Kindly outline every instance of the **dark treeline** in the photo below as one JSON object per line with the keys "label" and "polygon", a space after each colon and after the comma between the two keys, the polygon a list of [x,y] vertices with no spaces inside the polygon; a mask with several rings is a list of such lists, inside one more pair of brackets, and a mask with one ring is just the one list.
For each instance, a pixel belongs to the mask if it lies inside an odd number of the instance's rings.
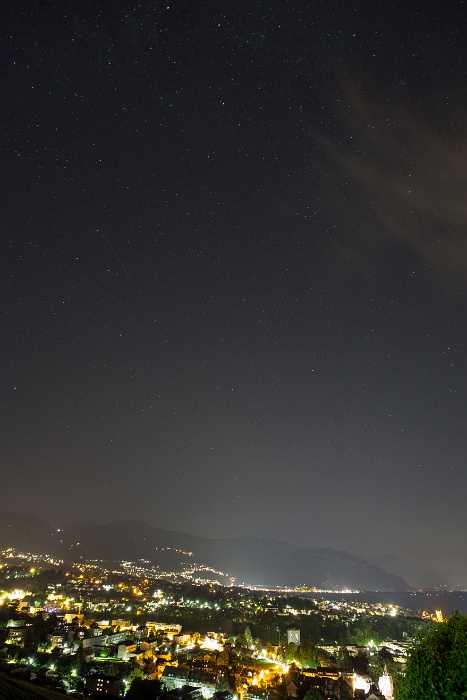
{"label": "dark treeline", "polygon": [[244,611],[229,610],[217,611],[206,609],[168,609],[158,616],[159,621],[176,622],[182,625],[184,629],[198,631],[203,634],[212,631],[221,631],[232,637],[243,633],[246,625],[250,627],[253,637],[258,638],[265,644],[278,645],[285,642],[287,630],[293,628],[301,629],[301,640],[313,644],[335,644],[341,646],[353,644],[366,645],[371,639],[376,645],[388,639],[401,641],[412,636],[424,624],[420,619],[406,618],[393,618],[378,616],[362,617],[354,621],[345,621],[340,619],[324,618],[320,615],[302,615],[278,616],[271,612],[258,612],[247,615]]}

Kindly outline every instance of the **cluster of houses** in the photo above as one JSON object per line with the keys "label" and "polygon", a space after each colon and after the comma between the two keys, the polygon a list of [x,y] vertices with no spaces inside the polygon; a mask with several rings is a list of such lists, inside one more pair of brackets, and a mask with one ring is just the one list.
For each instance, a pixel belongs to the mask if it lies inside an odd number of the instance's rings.
{"label": "cluster of houses", "polygon": [[[180,625],[150,621],[138,626],[127,619],[101,620],[97,621],[85,620],[83,614],[70,612],[57,616],[55,628],[48,632],[46,641],[38,644],[38,651],[55,651],[56,655],[80,653],[83,661],[103,660],[132,661],[141,668],[150,669],[146,676],[160,685],[167,700],[234,700],[234,695],[244,700],[267,700],[279,697],[278,685],[288,698],[302,700],[309,690],[319,691],[321,697],[336,700],[342,697],[344,686],[364,698],[369,698],[370,684],[367,680],[359,686],[353,674],[335,666],[309,669],[287,668],[278,664],[267,668],[244,659],[231,667],[225,659],[226,641],[221,633],[211,633],[204,638],[199,635],[183,632]],[[114,695],[121,692],[122,679],[98,671],[87,676],[85,682],[87,690],[102,695]],[[26,619],[8,620],[6,644],[25,646],[33,624]],[[385,695],[374,696],[391,700],[392,688],[388,684]],[[357,653],[353,647],[348,652]]]}
{"label": "cluster of houses", "polygon": [[[289,668],[284,664],[274,664],[270,658],[269,668],[248,657],[252,652],[245,648],[233,665],[229,663],[229,645],[223,633],[210,633],[204,637],[183,631],[180,624],[151,621],[138,625],[129,619],[86,619],[80,608],[76,611],[64,610],[58,601],[45,603],[41,612],[34,613],[42,616],[47,629],[46,638],[36,639],[35,651],[52,653],[55,657],[79,654],[82,661],[92,664],[95,660],[129,662],[144,670],[147,682],[159,683],[167,700],[234,700],[234,696],[243,700],[274,700],[285,695],[292,699],[302,700],[308,691],[317,690],[322,698],[339,700],[349,689],[357,697],[368,698],[372,689],[370,679],[355,678],[355,675],[335,666],[309,669]],[[18,606],[21,618],[9,620],[6,627],[6,645],[34,648],[34,633],[39,628],[28,615],[21,616],[22,602]],[[99,663],[99,669],[85,678],[86,689],[104,696],[122,693],[122,678],[106,675]],[[378,697],[392,700],[392,686],[383,679]],[[298,630],[287,630],[287,641],[300,646],[300,634]],[[346,647],[350,655],[358,654],[362,647]],[[335,647],[323,647],[330,654],[336,653]],[[394,648],[392,653],[404,653],[402,649]],[[280,647],[276,647],[273,657],[277,658]]]}

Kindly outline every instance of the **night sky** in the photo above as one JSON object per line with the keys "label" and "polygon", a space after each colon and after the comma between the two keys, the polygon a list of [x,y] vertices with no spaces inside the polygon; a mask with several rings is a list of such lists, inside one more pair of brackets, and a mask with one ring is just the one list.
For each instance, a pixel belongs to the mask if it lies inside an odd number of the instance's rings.
{"label": "night sky", "polygon": [[467,378],[467,14],[464,2],[374,2],[367,0],[172,0],[131,3],[124,0],[13,0],[1,9],[2,85],[1,95],[2,225],[0,509],[37,515],[56,526],[80,521],[142,518],[154,525],[209,537],[268,536],[299,545],[329,546],[371,556],[390,553],[446,570],[467,568],[466,444]]}

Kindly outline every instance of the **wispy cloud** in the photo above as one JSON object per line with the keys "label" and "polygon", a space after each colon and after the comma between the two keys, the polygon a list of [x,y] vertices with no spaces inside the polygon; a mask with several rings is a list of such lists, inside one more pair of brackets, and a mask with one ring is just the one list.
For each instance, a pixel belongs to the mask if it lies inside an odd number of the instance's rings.
{"label": "wispy cloud", "polygon": [[371,105],[354,89],[349,91],[346,115],[347,136],[339,144],[330,146],[334,162],[338,163],[346,181],[346,186],[353,195],[348,196],[349,222],[355,234],[345,255],[364,269],[365,250],[370,247],[377,250],[396,242],[408,248],[418,256],[437,282],[453,293],[463,291],[467,286],[467,128],[457,126],[454,120],[444,127],[429,120],[413,116],[406,109]]}

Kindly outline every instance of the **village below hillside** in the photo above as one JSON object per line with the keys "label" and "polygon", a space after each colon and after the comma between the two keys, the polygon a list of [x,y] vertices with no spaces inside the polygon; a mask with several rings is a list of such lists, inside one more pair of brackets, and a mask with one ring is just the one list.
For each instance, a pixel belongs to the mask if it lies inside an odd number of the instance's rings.
{"label": "village below hillside", "polygon": [[0,662],[2,672],[75,697],[99,697],[158,698],[162,700],[279,700],[286,697],[301,700],[360,698],[393,698],[415,632],[442,616],[434,611],[413,611],[390,604],[374,604],[313,597],[313,591],[293,590],[255,590],[219,584],[214,571],[203,572],[204,578],[182,578],[169,572],[156,577],[149,561],[64,563],[43,555],[20,552],[12,548],[0,551]]}

